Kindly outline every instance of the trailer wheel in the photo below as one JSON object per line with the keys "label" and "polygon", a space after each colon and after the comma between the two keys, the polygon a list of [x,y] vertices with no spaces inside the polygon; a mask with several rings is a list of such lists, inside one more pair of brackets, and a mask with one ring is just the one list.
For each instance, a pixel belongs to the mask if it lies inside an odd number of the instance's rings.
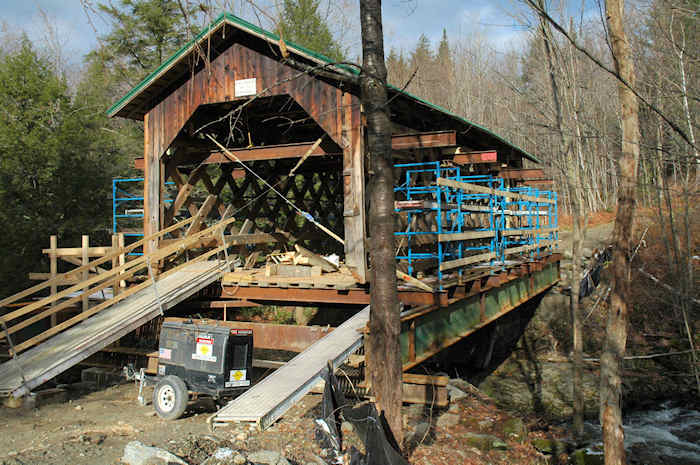
{"label": "trailer wheel", "polygon": [[183,381],[177,376],[169,375],[160,380],[156,386],[153,395],[153,403],[156,413],[162,418],[166,420],[174,420],[180,417],[185,411],[189,399],[187,387]]}

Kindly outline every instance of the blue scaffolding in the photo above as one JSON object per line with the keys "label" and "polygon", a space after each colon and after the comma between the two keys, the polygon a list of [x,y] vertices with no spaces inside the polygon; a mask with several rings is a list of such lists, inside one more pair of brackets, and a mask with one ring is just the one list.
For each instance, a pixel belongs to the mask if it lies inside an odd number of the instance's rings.
{"label": "blue scaffolding", "polygon": [[405,220],[401,231],[394,232],[398,239],[397,260],[406,264],[408,274],[415,277],[419,268],[436,269],[438,283],[443,290],[445,271],[451,270],[460,278],[467,265],[492,267],[505,262],[507,255],[526,254],[533,258],[539,254],[541,248],[552,250],[558,238],[556,193],[529,187],[507,188],[503,179],[489,175],[462,175],[460,167],[450,163],[437,162],[398,164],[393,166],[400,171],[399,185],[394,188],[396,201],[395,210]]}
{"label": "blue scaffolding", "polygon": [[[112,200],[113,234],[122,234],[126,237],[133,238],[140,238],[144,237],[142,226],[144,216],[143,177],[137,178],[113,178],[112,183]],[[142,255],[142,252],[132,252],[128,255]],[[174,181],[164,183],[167,185],[174,185]],[[168,199],[163,201],[167,203],[172,203],[172,200]],[[134,223],[138,223],[138,227],[134,228]]]}

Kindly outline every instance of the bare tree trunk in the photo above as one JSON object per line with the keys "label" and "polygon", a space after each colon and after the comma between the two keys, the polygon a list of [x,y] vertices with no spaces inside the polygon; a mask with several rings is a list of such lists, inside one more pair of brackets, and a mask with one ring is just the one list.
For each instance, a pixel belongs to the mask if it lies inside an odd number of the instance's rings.
{"label": "bare tree trunk", "polygon": [[[576,438],[581,439],[584,433],[583,357],[583,327],[580,312],[579,293],[582,276],[582,248],[584,231],[582,210],[583,198],[581,186],[582,174],[577,156],[574,152],[574,144],[579,148],[580,140],[573,140],[564,121],[564,107],[562,100],[566,101],[558,79],[565,80],[565,72],[561,63],[562,55],[556,55],[551,30],[544,16],[540,14],[540,26],[547,64],[556,119],[556,125],[560,141],[559,153],[564,159],[566,173],[564,179],[568,194],[573,226],[572,243],[572,268],[570,284],[571,291],[570,304],[573,338],[573,433]],[[537,0],[536,11],[544,11],[545,5],[543,0]],[[569,78],[571,82],[574,78],[573,63]],[[574,124],[578,135],[580,131],[577,119]],[[569,101],[575,105],[575,93]],[[569,110],[575,114],[576,108]],[[559,58],[559,67],[555,66]]]}
{"label": "bare tree trunk", "polygon": [[621,465],[626,463],[624,444],[624,432],[622,428],[621,389],[622,363],[626,348],[628,319],[631,285],[631,271],[630,254],[633,247],[632,236],[635,213],[637,170],[639,155],[639,112],[638,101],[630,88],[635,86],[635,74],[630,45],[627,39],[623,24],[624,12],[624,0],[606,0],[606,16],[616,70],[629,87],[618,82],[618,94],[621,116],[621,152],[616,166],[619,180],[617,210],[613,238],[612,282],[611,303],[607,322],[605,346],[601,359],[600,415],[603,432],[606,465]]}
{"label": "bare tree trunk", "polygon": [[401,353],[399,344],[400,324],[396,277],[396,263],[394,255],[394,216],[393,171],[391,154],[391,125],[387,99],[386,74],[381,13],[381,0],[360,0],[363,55],[363,64],[361,76],[361,98],[367,122],[367,149],[371,162],[370,171],[371,175],[369,192],[370,206],[369,217],[371,272],[371,306],[367,358],[371,381],[379,411],[383,412],[399,446],[402,444],[402,419],[401,415],[402,387]]}

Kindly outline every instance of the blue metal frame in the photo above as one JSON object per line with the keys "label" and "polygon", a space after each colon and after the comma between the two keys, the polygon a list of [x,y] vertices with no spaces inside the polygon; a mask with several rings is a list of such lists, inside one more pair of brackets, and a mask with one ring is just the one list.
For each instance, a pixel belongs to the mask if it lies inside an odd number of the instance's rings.
{"label": "blue metal frame", "polygon": [[[143,205],[144,197],[140,194],[134,194],[128,191],[127,186],[134,183],[142,183],[144,180],[143,176],[138,178],[113,178],[112,183],[112,200],[113,234],[120,234],[120,228],[119,219],[136,219],[145,217],[143,213],[126,213],[131,209],[139,209],[143,210]],[[143,232],[125,232],[123,236],[130,237],[144,237]],[[132,252],[128,255],[142,255],[142,252]],[[174,202],[170,198],[163,201],[169,203]],[[164,183],[171,186],[175,183],[171,181]],[[139,192],[143,192],[143,187],[141,187]]]}
{"label": "blue metal frame", "polygon": [[[504,262],[506,248],[523,245],[538,244],[542,241],[558,239],[558,233],[554,232],[509,236],[501,233],[512,229],[525,229],[556,228],[557,220],[556,192],[542,191],[532,187],[505,188],[503,179],[488,175],[461,175],[461,167],[437,162],[395,164],[395,168],[401,170],[400,184],[394,188],[395,197],[408,201],[419,200],[420,204],[407,207],[396,207],[395,211],[406,214],[408,229],[395,232],[395,236],[405,239],[405,253],[396,255],[396,260],[405,260],[408,265],[408,274],[414,275],[416,262],[423,260],[437,260],[437,277],[442,291],[443,272],[439,269],[443,263],[465,257],[467,252],[494,253],[496,258],[489,261],[492,266],[497,261]],[[494,233],[491,239],[439,241],[439,235],[459,234],[465,231],[469,215],[488,215],[488,225],[468,231],[490,231]],[[438,177],[487,187],[500,193],[476,193],[437,184]],[[431,231],[412,230],[413,221],[420,215],[433,217]],[[507,192],[554,200],[554,204],[509,198]],[[419,236],[434,236],[435,247],[419,243]],[[464,268],[456,268],[460,278]],[[527,253],[533,256],[539,252],[534,250]]]}

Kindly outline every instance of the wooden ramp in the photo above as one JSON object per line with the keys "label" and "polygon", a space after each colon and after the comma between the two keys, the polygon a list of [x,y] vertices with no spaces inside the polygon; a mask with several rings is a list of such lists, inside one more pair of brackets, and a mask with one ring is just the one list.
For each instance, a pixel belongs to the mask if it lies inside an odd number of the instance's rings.
{"label": "wooden ramp", "polygon": [[[124,247],[114,247],[104,256],[4,299],[0,300],[0,336],[7,340],[12,359],[0,366],[0,395],[21,396],[103,348],[220,278],[223,272],[229,270],[227,249],[231,246],[225,242],[225,229],[233,223],[233,218],[225,219],[203,230],[195,222],[196,218],[190,218]],[[165,246],[123,263],[119,258],[139,247],[170,233],[179,234],[180,238]],[[50,319],[50,328],[21,341],[21,330]],[[110,298],[91,306],[86,296],[106,289],[117,290]],[[55,318],[60,310],[78,305],[82,301],[82,311],[60,323]],[[199,250],[198,256],[186,252],[203,240],[208,240],[223,244],[209,251]],[[92,270],[110,263],[111,269],[101,268],[101,272],[83,279],[66,289],[58,290],[59,285],[69,285]],[[147,280],[122,290],[120,282],[138,274]],[[160,265],[170,268],[157,275],[152,271]],[[50,296],[43,295],[51,288]]]}
{"label": "wooden ramp", "polygon": [[213,421],[218,423],[231,422],[255,422],[261,430],[270,426],[311,389],[321,378],[330,360],[335,369],[363,344],[363,335],[361,331],[369,320],[369,305],[334,330],[328,335],[317,341],[280,368],[224,407],[216,415]]}
{"label": "wooden ramp", "polygon": [[156,295],[152,284],[86,320],[5,362],[0,367],[0,393],[17,397],[21,396],[112,343],[128,333],[161,314],[161,305],[163,310],[170,308],[220,278],[225,266],[225,262],[217,260],[189,263],[177,271],[158,281]]}

